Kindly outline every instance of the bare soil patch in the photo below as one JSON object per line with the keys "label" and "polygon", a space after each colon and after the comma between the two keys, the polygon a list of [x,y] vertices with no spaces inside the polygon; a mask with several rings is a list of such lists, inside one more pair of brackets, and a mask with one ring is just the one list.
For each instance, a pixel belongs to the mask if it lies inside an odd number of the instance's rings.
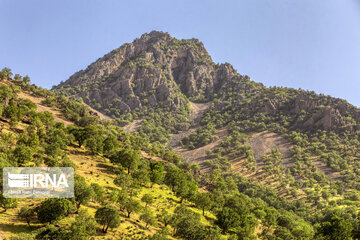
{"label": "bare soil patch", "polygon": [[340,172],[337,172],[332,169],[326,165],[326,163],[321,161],[320,159],[314,157],[314,158],[311,159],[312,163],[317,167],[319,171],[324,172],[325,175],[330,177],[333,180],[340,180],[341,178]]}
{"label": "bare soil patch", "polygon": [[273,149],[278,149],[282,155],[282,160],[284,167],[288,168],[293,165],[292,156],[291,152],[292,146],[284,137],[277,133],[266,131],[261,132],[253,134],[251,138],[249,139],[248,144],[252,147],[257,164],[257,169],[262,168],[263,165],[262,158],[265,154]]}
{"label": "bare soil patch", "polygon": [[90,108],[89,109],[93,112],[96,113],[98,117],[102,120],[113,120],[112,118],[94,109],[90,106],[85,103],[82,103],[86,106]]}
{"label": "bare soil patch", "polygon": [[65,126],[72,125],[73,125],[73,123],[65,119],[59,109],[58,109],[54,107],[49,107],[41,104],[41,101],[45,99],[44,98],[38,97],[33,96],[28,93],[22,92],[18,93],[19,98],[28,99],[37,105],[37,109],[39,112],[43,112],[47,111],[53,114],[55,120],[60,122],[64,123]]}
{"label": "bare soil patch", "polygon": [[143,120],[144,119],[137,119],[139,120],[135,120],[127,125],[126,124],[123,128],[124,132],[131,133],[138,130],[140,127]]}
{"label": "bare soil patch", "polygon": [[205,103],[198,103],[190,102],[191,109],[191,113],[189,117],[189,120],[193,121],[195,123],[192,125],[197,125],[200,121],[203,114],[207,111],[210,106],[211,102]]}
{"label": "bare soil patch", "polygon": [[207,158],[206,151],[208,150],[212,150],[220,145],[220,143],[224,140],[225,140],[228,135],[227,128],[222,128],[224,129],[217,130],[215,134],[219,137],[217,140],[211,143],[199,148],[192,150],[188,150],[184,149],[179,146],[173,149],[183,158],[184,161],[192,163],[196,163],[199,164],[203,171],[204,167],[201,163],[203,163]]}
{"label": "bare soil patch", "polygon": [[180,142],[183,138],[188,136],[195,132],[199,125],[201,119],[203,115],[208,109],[210,106],[211,102],[205,103],[198,103],[190,102],[191,110],[191,115],[190,113],[189,120],[193,122],[192,123],[191,127],[187,130],[172,135],[170,140],[168,146],[173,147],[178,147],[178,146]]}

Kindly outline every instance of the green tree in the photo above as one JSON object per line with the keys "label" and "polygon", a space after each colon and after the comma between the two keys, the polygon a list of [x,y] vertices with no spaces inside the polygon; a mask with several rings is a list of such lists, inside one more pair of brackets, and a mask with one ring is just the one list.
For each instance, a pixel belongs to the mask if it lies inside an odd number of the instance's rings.
{"label": "green tree", "polygon": [[105,197],[105,191],[103,187],[97,183],[92,183],[90,186],[92,190],[93,194],[93,197],[95,201],[99,203],[103,201]]}
{"label": "green tree", "polygon": [[53,158],[56,159],[62,154],[62,150],[60,145],[59,143],[54,141],[50,143],[45,146],[45,152],[48,156]]}
{"label": "green tree", "polygon": [[125,200],[124,207],[127,213],[127,217],[130,218],[131,213],[136,212],[134,213],[138,213],[142,208],[141,205],[137,200],[131,199],[129,198],[126,202]]}
{"label": "green tree", "polygon": [[240,218],[239,214],[230,208],[226,207],[225,207],[215,216],[217,217],[216,224],[222,229],[223,233],[227,233],[229,230],[230,229],[236,227],[240,225]]}
{"label": "green tree", "polygon": [[186,177],[182,170],[178,168],[175,166],[170,166],[166,171],[166,173],[164,179],[165,184],[171,187],[172,191],[175,191],[175,187],[180,183],[181,183],[185,182],[186,178]]}
{"label": "green tree", "polygon": [[55,221],[59,220],[66,216],[70,213],[72,208],[72,204],[69,200],[62,198],[51,198],[41,202],[39,209],[37,213],[39,221],[42,223],[51,223]]}
{"label": "green tree", "polygon": [[164,165],[160,162],[151,162],[150,165],[150,181],[152,182],[151,186],[152,188],[153,184],[160,184],[164,177]]}
{"label": "green tree", "polygon": [[75,221],[72,223],[70,228],[71,230],[72,239],[77,240],[85,240],[89,239],[90,236],[95,235],[96,231],[96,227],[97,225],[95,219],[88,214],[87,210],[80,210],[78,216],[75,217]]}
{"label": "green tree", "polygon": [[73,135],[75,139],[78,143],[78,146],[81,147],[84,143],[87,138],[93,135],[95,135],[95,131],[91,131],[93,130],[88,128],[88,129],[80,127],[74,126],[69,126],[68,129],[69,133]]}
{"label": "green tree", "polygon": [[131,175],[133,179],[135,179],[138,184],[143,186],[147,186],[147,185],[150,181],[149,174],[149,170],[148,170],[146,165],[144,163],[143,165],[134,171],[133,171]]}
{"label": "green tree", "polygon": [[142,198],[141,197],[141,201],[145,203],[145,207],[146,209],[147,205],[152,205],[150,204],[154,203],[154,197],[150,194],[144,194]]}
{"label": "green tree", "polygon": [[119,226],[120,224],[120,216],[115,208],[114,208],[110,206],[103,206],[96,211],[95,216],[96,222],[102,225],[102,230],[105,234],[110,226],[110,228],[115,228]]}
{"label": "green tree", "polygon": [[44,228],[40,229],[39,228],[39,232],[35,237],[35,239],[39,239],[43,240],[48,239],[71,239],[71,236],[67,230],[64,230],[53,225],[49,225]]}
{"label": "green tree", "polygon": [[110,200],[119,205],[120,209],[120,210],[124,210],[126,202],[129,198],[129,195],[127,191],[123,189],[119,190],[116,190],[112,192],[110,196]]}
{"label": "green tree", "polygon": [[144,221],[146,225],[147,228],[149,224],[150,225],[151,225],[156,227],[157,225],[157,220],[154,213],[149,209],[145,209],[143,214],[140,215],[140,220]]}
{"label": "green tree", "polygon": [[204,217],[205,215],[205,211],[206,209],[210,209],[211,205],[211,199],[209,195],[209,193],[197,193],[195,197],[195,202],[197,206],[201,209],[202,209],[203,215]]}
{"label": "green tree", "polygon": [[188,240],[206,239],[213,240],[220,240],[220,231],[216,228],[209,227],[202,225],[201,221],[200,214],[196,213],[182,205],[174,209],[174,214],[171,223],[175,231],[175,235]]}
{"label": "green tree", "polygon": [[169,240],[169,239],[165,234],[159,233],[157,233],[153,235],[148,237],[149,240]]}
{"label": "green tree", "polygon": [[17,81],[22,81],[22,78],[20,74],[15,74],[14,76],[14,80]]}
{"label": "green tree", "polygon": [[122,190],[126,190],[130,197],[130,198],[134,198],[133,197],[138,195],[139,191],[139,188],[138,181],[137,181],[131,177],[132,176],[121,171],[118,175],[114,181],[114,184],[122,188]]}
{"label": "green tree", "polygon": [[10,100],[9,105],[4,108],[3,112],[3,116],[10,119],[10,125],[12,126],[16,126],[16,123],[22,120],[23,116],[23,112],[21,108],[18,106],[18,102],[15,100]]}
{"label": "green tree", "polygon": [[16,208],[18,204],[18,203],[17,199],[13,198],[5,198],[1,192],[0,195],[0,207],[4,209],[3,213],[4,212],[8,211],[6,210],[12,208]]}
{"label": "green tree", "polygon": [[330,219],[332,220],[322,223],[320,228],[318,234],[322,235],[326,240],[348,240],[352,239],[352,234],[353,228],[352,223],[338,216],[335,216]]}
{"label": "green tree", "polygon": [[30,78],[27,74],[26,76],[24,76],[22,80],[24,82],[22,83],[29,84],[30,82]]}
{"label": "green tree", "polygon": [[111,134],[106,137],[103,143],[103,151],[105,155],[109,156],[113,153],[112,152],[119,148],[119,143],[117,139],[114,135]]}
{"label": "green tree", "polygon": [[279,215],[277,210],[273,207],[270,207],[265,209],[266,215],[264,219],[263,224],[264,225],[268,227],[269,227],[276,224],[276,223],[278,216]]}
{"label": "green tree", "polygon": [[127,149],[129,150],[120,150],[110,157],[110,160],[114,163],[119,164],[123,167],[127,169],[128,174],[130,174],[130,171],[136,169],[140,161],[139,151],[138,153],[138,151]]}
{"label": "green tree", "polygon": [[172,218],[172,217],[167,210],[163,208],[161,211],[161,213],[157,215],[157,217],[159,220],[159,221],[163,223],[165,227],[169,224]]}
{"label": "green tree", "polygon": [[164,180],[165,184],[166,184],[171,187],[172,191],[176,194],[176,196],[180,197],[180,202],[182,202],[184,198],[185,199],[190,199],[194,196],[197,191],[197,184],[191,179],[192,178],[180,169],[175,166],[170,166],[167,170]]}
{"label": "green tree", "polygon": [[13,156],[15,161],[21,166],[22,166],[27,163],[32,161],[32,149],[29,147],[25,145],[21,144],[18,144],[13,151]]}
{"label": "green tree", "polygon": [[103,149],[103,144],[102,140],[100,136],[94,136],[87,138],[85,141],[85,145],[90,151],[92,155],[95,155],[97,153],[102,153]]}
{"label": "green tree", "polygon": [[82,177],[78,175],[75,175],[74,182],[74,193],[76,206],[77,212],[82,204],[85,204],[90,201],[90,200],[93,195],[93,193],[92,188],[87,185],[86,182],[85,178]]}
{"label": "green tree", "polygon": [[197,164],[192,164],[190,168],[192,171],[194,176],[195,175],[197,174],[200,173],[200,166]]}
{"label": "green tree", "polygon": [[13,74],[10,68],[5,67],[5,69],[4,67],[0,73],[0,76],[1,80],[9,79],[11,78]]}
{"label": "green tree", "polygon": [[176,184],[174,191],[176,195],[176,196],[180,197],[180,203],[182,203],[184,198],[185,199],[191,200],[194,197],[196,193],[198,188],[197,184],[193,181],[192,181],[184,179]]}
{"label": "green tree", "polygon": [[294,240],[295,239],[293,235],[292,235],[290,230],[288,228],[280,226],[277,226],[273,234],[273,235],[277,237],[277,239],[292,240]]}
{"label": "green tree", "polygon": [[31,220],[35,215],[35,209],[27,206],[25,206],[21,208],[18,214],[19,217],[26,220],[27,223],[30,229],[31,229],[31,225],[30,224]]}

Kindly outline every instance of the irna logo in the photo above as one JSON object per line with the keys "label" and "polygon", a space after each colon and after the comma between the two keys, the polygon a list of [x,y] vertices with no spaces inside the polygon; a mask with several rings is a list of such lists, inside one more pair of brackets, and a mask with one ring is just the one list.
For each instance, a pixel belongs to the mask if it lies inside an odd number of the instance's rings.
{"label": "irna logo", "polygon": [[41,167],[37,168],[27,167],[7,167],[3,169],[3,196],[9,198],[60,198],[58,197],[71,198],[74,196],[74,172],[73,168],[59,167]]}
{"label": "irna logo", "polygon": [[56,174],[52,174],[52,176],[49,175],[51,174],[14,174],[8,173],[8,183],[9,187],[16,188],[24,188],[28,187],[31,188],[35,188],[39,187],[46,188],[50,186],[53,187],[69,187],[67,180],[64,174],[60,174],[60,176],[58,179]]}

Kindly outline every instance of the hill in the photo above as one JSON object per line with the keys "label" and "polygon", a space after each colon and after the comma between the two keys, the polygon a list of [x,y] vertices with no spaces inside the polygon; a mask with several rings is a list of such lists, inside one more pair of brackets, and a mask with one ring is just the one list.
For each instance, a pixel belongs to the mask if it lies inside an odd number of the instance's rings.
{"label": "hill", "polygon": [[[198,162],[203,169],[231,169],[231,166],[242,169],[250,169],[256,176],[264,164],[263,157],[276,148],[281,154],[282,163],[277,171],[286,172],[294,178],[290,185],[301,185],[300,190],[305,190],[304,183],[311,179],[316,186],[326,179],[328,189],[334,184],[340,185],[345,189],[357,189],[358,174],[356,170],[359,156],[360,110],[344,100],[304,90],[279,87],[266,87],[238,73],[229,63],[215,64],[200,41],[196,39],[179,40],[166,33],[154,31],[112,51],[54,88],[56,92],[76,99],[80,98],[88,104],[112,117],[129,132],[136,131],[142,137],[151,142],[158,142],[173,149],[188,162]],[[354,181],[348,182],[349,174]]]}
{"label": "hill", "polygon": [[[157,154],[147,148],[145,143],[140,143],[134,138],[126,134],[120,129],[101,117],[97,117],[92,110],[83,104],[72,102],[74,107],[70,111],[71,103],[65,98],[61,98],[63,105],[59,104],[50,91],[26,84],[7,77],[0,82],[1,106],[1,167],[8,166],[32,166],[75,167],[75,173],[79,180],[77,185],[88,190],[88,194],[83,188],[80,193],[87,195],[77,210],[76,204],[80,196],[75,192],[75,199],[69,199],[74,208],[68,213],[56,219],[56,225],[51,225],[41,220],[39,209],[46,199],[0,199],[0,206],[4,209],[0,216],[0,239],[88,239],[86,232],[74,225],[77,221],[81,221],[80,212],[86,210],[86,215],[94,219],[96,210],[105,205],[115,206],[121,218],[119,227],[111,227],[108,233],[102,232],[100,227],[96,226],[90,232],[97,239],[146,239],[150,236],[164,237],[169,234],[166,229],[169,219],[179,206],[190,209],[199,225],[204,227],[213,224],[215,216],[206,210],[203,217],[202,211],[196,208],[194,203],[184,200],[182,196],[174,193],[162,180],[165,176],[163,158],[152,156]],[[123,173],[123,168],[121,164],[112,162],[109,158],[111,152],[121,152],[121,149],[137,149],[139,156],[135,172],[130,175]],[[101,139],[101,150],[90,144],[89,136],[75,134],[79,130],[90,131],[97,139]],[[34,213],[29,216],[29,224],[18,213],[30,207]],[[70,121],[76,114],[73,109],[83,113],[76,123]],[[159,168],[156,176],[152,177],[150,173],[151,169],[145,170],[150,166]],[[109,138],[112,138],[117,150],[110,148]],[[182,172],[179,168],[173,165],[168,166]],[[178,237],[169,235],[168,239],[178,239]],[[87,126],[77,128],[76,124],[82,124]],[[81,146],[77,137],[83,138]],[[91,117],[91,121],[82,119]],[[165,223],[160,223],[165,216]],[[134,204],[127,207],[128,202]],[[52,106],[49,99],[53,100]]]}
{"label": "hill", "polygon": [[[76,166],[78,195],[65,203],[74,206],[62,215],[44,225],[40,209],[44,201],[34,201],[32,220],[37,229],[24,228],[26,223],[16,216],[16,203],[2,200],[13,220],[23,227],[11,228],[3,217],[3,231],[8,231],[7,236],[21,231],[27,234],[23,239],[52,237],[56,239],[81,239],[80,234],[97,238],[150,239],[359,239],[360,223],[358,218],[360,203],[359,167],[360,151],[360,110],[343,100],[299,89],[276,87],[268,88],[238,73],[229,63],[215,64],[200,41],[196,39],[178,40],[165,33],[154,31],[107,54],[50,91],[29,84],[28,78],[14,75],[6,67],[1,73],[2,84],[1,111],[3,130],[2,166]],[[87,225],[95,220],[101,224],[98,216],[104,209],[111,214],[112,226],[105,234],[106,226]],[[29,203],[18,200],[18,208]],[[8,137],[10,131],[16,138]],[[85,223],[83,228],[76,222]]]}

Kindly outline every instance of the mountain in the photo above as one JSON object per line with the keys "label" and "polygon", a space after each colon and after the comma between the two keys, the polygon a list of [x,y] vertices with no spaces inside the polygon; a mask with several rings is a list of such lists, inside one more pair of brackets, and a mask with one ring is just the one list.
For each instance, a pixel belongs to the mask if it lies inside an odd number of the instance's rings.
{"label": "mountain", "polygon": [[95,101],[107,109],[114,108],[119,109],[120,113],[129,112],[137,108],[152,107],[159,105],[166,105],[172,109],[176,109],[186,104],[185,96],[192,99],[201,98],[208,99],[221,84],[222,80],[220,74],[221,70],[216,68],[201,42],[195,39],[179,41],[168,34],[160,32],[152,32],[149,34],[145,34],[140,38],[129,44],[125,44],[102,57],[92,64],[85,70],[80,71],[71,76],[67,81],[54,88],[65,93],[82,97],[85,102]]}
{"label": "mountain", "polygon": [[35,166],[64,166],[76,168],[75,199],[7,199],[0,196],[0,207],[5,210],[0,215],[0,237],[14,239],[149,239],[155,240],[176,239],[196,240],[201,239],[227,240],[254,239],[270,240],[275,239],[360,239],[360,110],[344,100],[304,90],[280,87],[266,87],[237,72],[229,63],[215,64],[199,39],[178,40],[165,33],[154,31],[107,54],[50,91],[30,84],[30,79],[17,74],[13,77],[10,69],[4,68],[0,73],[0,167]]}
{"label": "mountain", "polygon": [[[274,149],[280,150],[282,161],[289,164],[279,165],[284,173],[290,170],[296,179],[305,169],[302,162],[315,169],[313,173],[307,173],[307,178],[313,178],[317,174],[324,174],[334,180],[339,180],[349,173],[343,171],[350,166],[357,166],[360,123],[360,109],[343,100],[305,90],[280,87],[266,87],[262,84],[250,80],[249,76],[239,74],[230,63],[220,64],[214,63],[202,43],[198,39],[180,40],[171,37],[168,33],[154,31],[114,50],[90,65],[85,69],[74,74],[66,81],[55,87],[53,91],[84,102],[114,119],[129,132],[134,131],[148,141],[172,148],[187,162],[200,164],[202,171],[210,171],[218,168],[230,169],[242,161],[246,161],[245,168],[260,171],[263,164],[263,158]],[[266,139],[267,133],[275,137],[270,143]],[[299,157],[304,149],[306,156]],[[255,140],[256,133],[261,133]],[[282,148],[276,144],[287,146]]]}
{"label": "mountain", "polygon": [[185,162],[199,164],[203,173],[210,173],[216,170],[235,172],[252,180],[264,184],[274,181],[272,188],[277,190],[280,195],[289,199],[306,199],[316,205],[319,201],[328,204],[330,199],[321,198],[319,190],[328,192],[336,189],[340,195],[347,191],[360,189],[356,181],[360,179],[358,170],[360,154],[360,109],[350,104],[345,100],[305,90],[281,87],[266,87],[262,84],[250,80],[249,76],[239,74],[230,63],[220,64],[214,63],[202,43],[198,39],[180,40],[171,37],[168,33],[153,31],[107,54],[83,70],[76,73],[67,80],[54,88],[55,92],[84,102],[114,119],[127,131],[138,135],[152,143],[173,150],[182,157]]}
{"label": "mountain", "polygon": [[[229,95],[235,96],[231,108],[238,108],[241,99],[252,100],[242,109],[236,109],[247,114],[258,113],[263,113],[267,115],[276,115],[280,112],[290,117],[297,127],[304,129],[318,129],[342,131],[355,131],[360,129],[360,110],[343,100],[317,94],[308,91],[280,88],[267,88],[260,84],[250,81],[248,76],[242,76],[229,64],[215,64],[212,60],[202,43],[198,39],[180,40],[171,37],[168,33],[154,31],[139,38],[112,51],[88,66],[85,70],[81,70],[73,75],[66,81],[56,86],[54,90],[68,96],[81,97],[83,101],[98,110],[115,118],[136,110],[145,111],[150,108],[167,107],[172,111],[176,111],[187,105],[189,101],[198,102],[215,102],[215,108],[222,109],[227,100]],[[284,91],[285,95],[274,92]]]}
{"label": "mountain", "polygon": [[[168,221],[176,216],[188,218],[195,227],[192,231],[203,238],[209,236],[208,231],[218,239],[222,236],[219,230],[212,227],[215,217],[206,207],[202,210],[195,207],[184,194],[180,195],[176,194],[169,188],[171,184],[178,188],[181,184],[166,179],[169,185],[165,185],[165,166],[168,174],[172,171],[186,183],[192,183],[192,194],[198,193],[195,175],[181,169],[176,155],[171,151],[164,149],[152,149],[146,140],[124,133],[120,127],[113,125],[109,119],[95,112],[85,104],[73,101],[48,90],[29,84],[17,73],[13,79],[11,70],[5,67],[0,73],[0,165],[1,175],[3,167],[73,167],[75,174],[75,198],[60,198],[53,199],[41,198],[41,193],[34,198],[4,198],[0,189],[0,239],[15,239],[19,240],[52,239],[62,240],[79,239],[167,239],[168,234],[173,239],[183,239],[184,228],[176,234]],[[122,153],[129,154],[133,157],[131,165],[124,170]],[[97,215],[101,209],[105,211],[101,218]],[[4,184],[1,177],[0,184]]]}

